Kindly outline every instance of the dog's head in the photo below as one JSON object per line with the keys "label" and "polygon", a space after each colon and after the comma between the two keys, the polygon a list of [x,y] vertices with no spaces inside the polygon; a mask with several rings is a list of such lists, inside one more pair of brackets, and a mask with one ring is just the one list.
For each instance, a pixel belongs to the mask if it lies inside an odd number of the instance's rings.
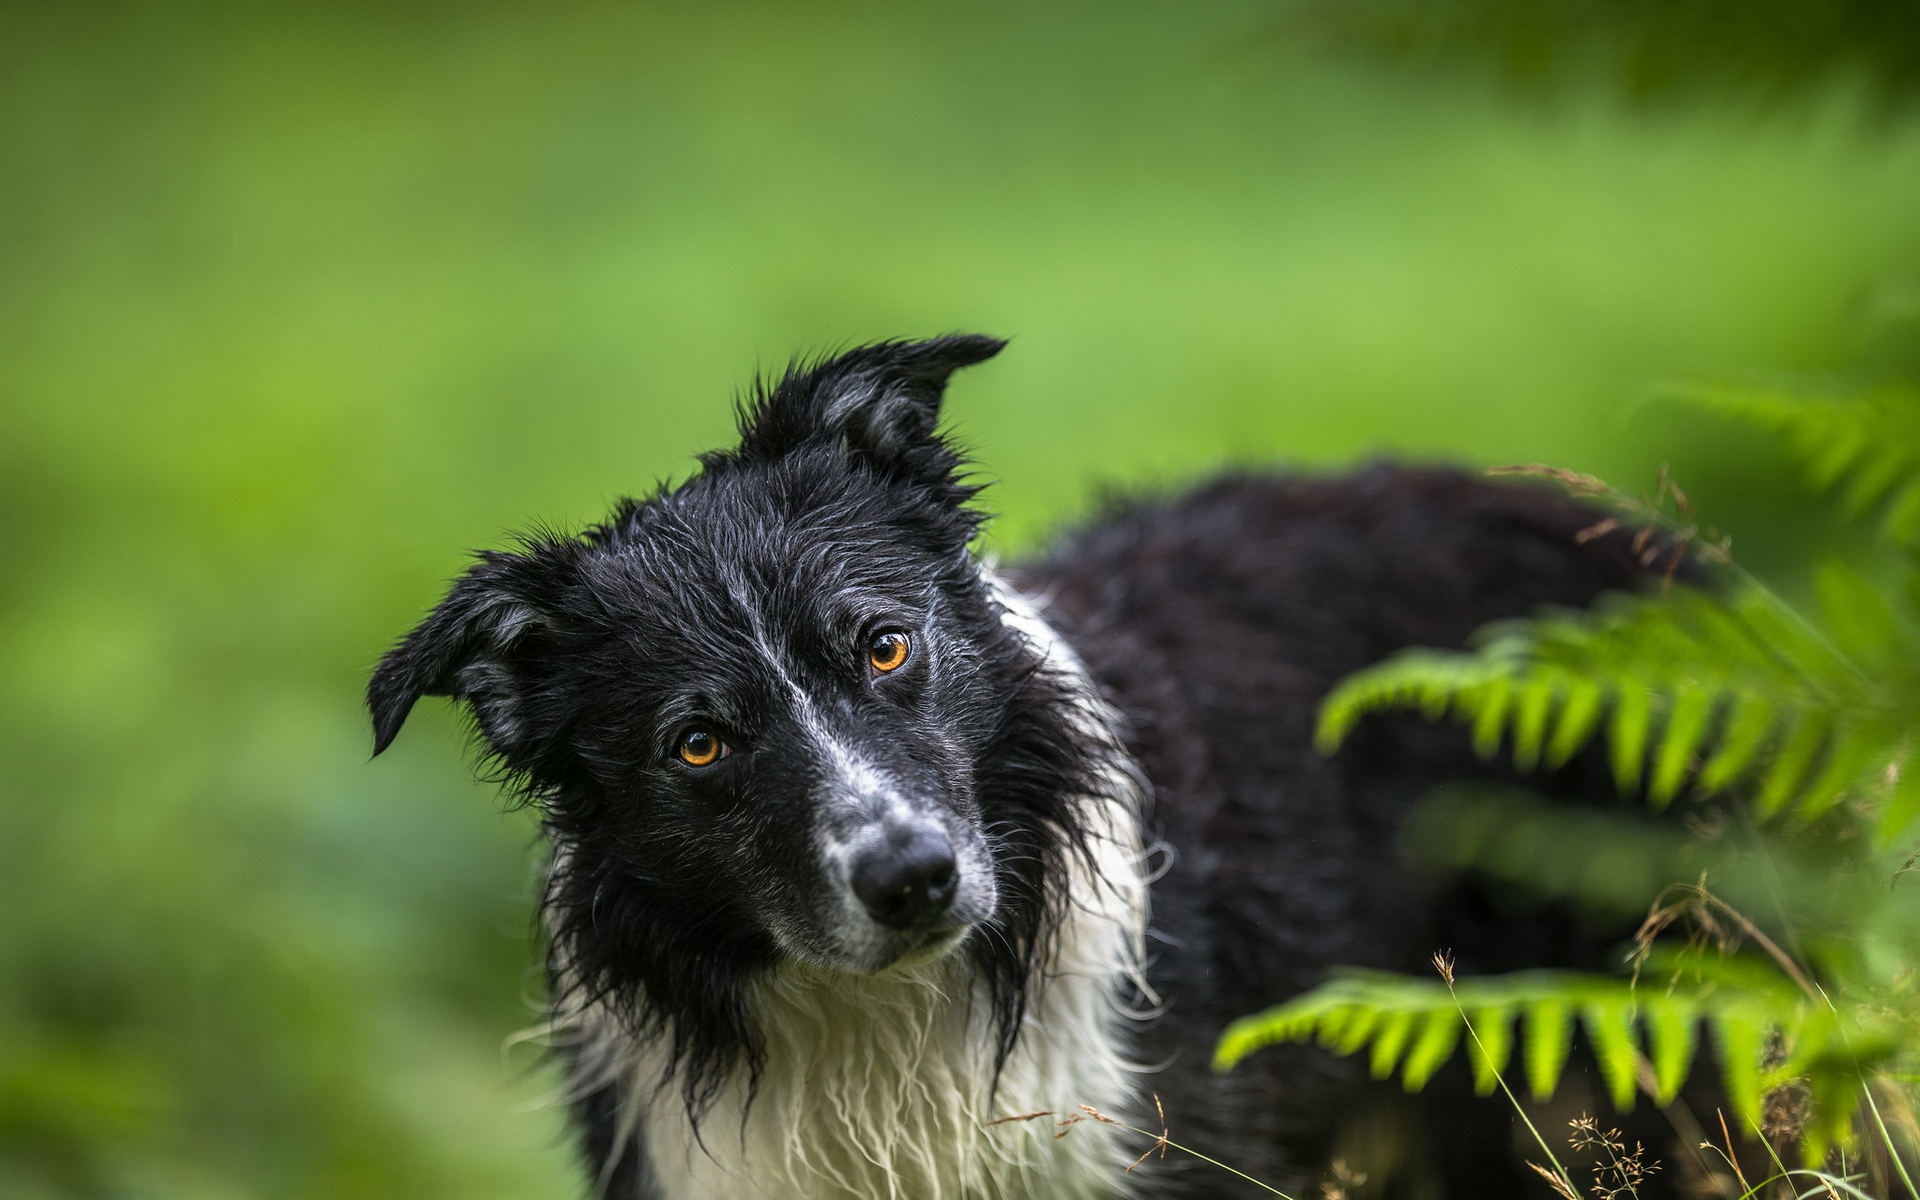
{"label": "dog's head", "polygon": [[490,753],[542,808],[558,854],[547,904],[568,969],[600,994],[640,1006],[642,1018],[739,1023],[715,1011],[751,972],[788,960],[867,974],[937,957],[966,942],[990,977],[1017,992],[1043,924],[1048,869],[1070,824],[1059,796],[1082,770],[1036,647],[1014,632],[967,546],[980,520],[954,450],[935,430],[948,376],[999,351],[999,340],[957,336],[860,348],[762,386],[742,410],[740,446],[705,456],[696,478],[642,502],[623,502],[609,521],[576,538],[531,540],[516,552],[487,552],[380,665],[368,689],[378,751],[388,744],[422,694],[465,700]]}

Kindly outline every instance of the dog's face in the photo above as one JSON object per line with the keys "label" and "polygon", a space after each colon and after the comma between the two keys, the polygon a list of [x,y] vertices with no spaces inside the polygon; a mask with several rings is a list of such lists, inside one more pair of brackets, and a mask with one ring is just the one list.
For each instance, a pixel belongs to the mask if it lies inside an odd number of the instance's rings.
{"label": "dog's face", "polygon": [[945,949],[993,910],[996,892],[975,793],[973,765],[991,734],[997,705],[982,671],[982,640],[994,620],[964,549],[938,544],[881,489],[820,490],[812,454],[704,479],[625,517],[574,560],[574,594],[559,615],[565,634],[531,623],[518,637],[547,651],[526,667],[525,700],[548,711],[519,715],[511,703],[481,717],[510,744],[514,720],[559,729],[590,785],[554,793],[555,821],[572,856],[603,847],[649,876],[673,871],[682,885],[745,913],[789,956],[865,972]]}
{"label": "dog's face", "polygon": [[865,974],[942,955],[998,914],[1004,888],[993,845],[1002,832],[981,787],[982,762],[1005,750],[1010,700],[1036,669],[1035,650],[1011,632],[966,546],[976,524],[951,451],[933,432],[947,374],[1000,348],[987,338],[870,347],[784,379],[744,414],[740,449],[705,457],[703,473],[679,488],[621,510],[581,538],[529,543],[521,553],[488,553],[380,667],[368,692],[380,748],[391,740],[417,696],[442,693],[466,700],[491,751],[542,805],[559,854],[550,902],[573,933],[570,952],[613,981],[668,956],[681,972],[794,960]]}

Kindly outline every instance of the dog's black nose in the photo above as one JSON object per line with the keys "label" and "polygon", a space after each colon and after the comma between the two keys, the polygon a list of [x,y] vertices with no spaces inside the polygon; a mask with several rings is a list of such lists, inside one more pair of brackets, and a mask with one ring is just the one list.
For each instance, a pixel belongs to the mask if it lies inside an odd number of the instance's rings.
{"label": "dog's black nose", "polygon": [[956,890],[957,866],[950,842],[940,831],[917,826],[903,834],[895,834],[861,855],[851,867],[852,888],[874,920],[895,930],[931,922],[950,906]]}

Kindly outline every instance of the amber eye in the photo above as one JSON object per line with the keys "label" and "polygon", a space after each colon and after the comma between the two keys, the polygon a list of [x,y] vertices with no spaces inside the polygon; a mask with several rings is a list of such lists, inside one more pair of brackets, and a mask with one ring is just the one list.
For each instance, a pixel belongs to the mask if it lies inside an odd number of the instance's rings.
{"label": "amber eye", "polygon": [[678,742],[677,753],[682,762],[692,767],[703,767],[716,761],[728,753],[727,747],[713,733],[700,729],[692,729],[683,734]]}
{"label": "amber eye", "polygon": [[869,643],[869,662],[874,670],[883,673],[895,671],[906,662],[910,651],[910,640],[904,632],[892,631],[879,634]]}

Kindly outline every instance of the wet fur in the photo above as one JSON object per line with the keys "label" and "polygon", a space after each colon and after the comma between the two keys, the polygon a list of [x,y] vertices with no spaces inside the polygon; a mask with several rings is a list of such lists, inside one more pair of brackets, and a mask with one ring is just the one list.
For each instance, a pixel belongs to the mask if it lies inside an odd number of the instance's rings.
{"label": "wet fur", "polygon": [[[377,747],[385,748],[422,694],[463,700],[498,766],[541,810],[554,850],[546,896],[552,1003],[594,1185],[606,1197],[1235,1195],[1236,1183],[1170,1160],[1122,1170],[1139,1148],[1107,1126],[993,1119],[1089,1104],[1145,1123],[1157,1092],[1179,1138],[1281,1186],[1310,1187],[1330,1158],[1372,1147],[1385,1162],[1373,1194],[1524,1195],[1506,1112],[1462,1098],[1456,1071],[1417,1104],[1381,1093],[1353,1064],[1301,1046],[1268,1051],[1230,1077],[1206,1068],[1224,1022],[1309,988],[1333,964],[1420,970],[1435,947],[1454,947],[1465,970],[1598,965],[1620,930],[1587,927],[1565,910],[1520,905],[1477,878],[1431,878],[1407,867],[1396,845],[1401,818],[1437,782],[1494,776],[1451,728],[1373,720],[1332,760],[1311,750],[1312,713],[1332,682],[1404,645],[1458,645],[1483,622],[1634,585],[1643,571],[1623,534],[1578,541],[1593,512],[1537,488],[1494,485],[1445,471],[1380,467],[1342,479],[1232,476],[1182,496],[1124,504],[1003,581],[969,553],[980,519],[956,452],[935,430],[948,375],[999,350],[991,338],[873,345],[785,375],[749,399],[738,448],[705,456],[694,480],[619,510],[587,533],[486,554],[386,659],[368,687]],[[836,833],[908,801],[946,826],[960,847],[968,926],[953,952],[921,962],[849,910],[832,883]],[[882,618],[914,625],[924,676],[865,690],[833,669],[854,631]],[[732,723],[751,758],[709,778],[675,773],[670,738],[693,717]],[[1605,803],[1612,791],[1592,763],[1578,762],[1538,786],[1568,803]],[[1144,841],[1166,842],[1147,942]]]}

